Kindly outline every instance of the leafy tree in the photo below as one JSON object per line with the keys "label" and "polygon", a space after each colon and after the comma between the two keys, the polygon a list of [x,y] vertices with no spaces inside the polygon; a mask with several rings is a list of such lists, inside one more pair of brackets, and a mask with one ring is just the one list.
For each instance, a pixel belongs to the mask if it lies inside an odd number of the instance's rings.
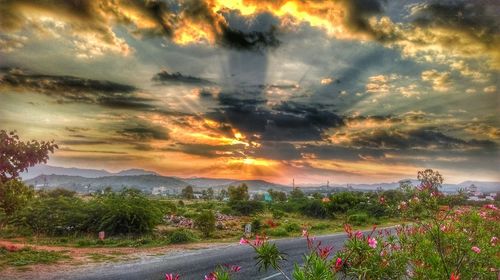
{"label": "leafy tree", "polygon": [[287,197],[285,192],[279,191],[274,191],[273,189],[269,189],[268,192],[271,197],[273,201],[286,201]]}
{"label": "leafy tree", "polygon": [[321,201],[317,200],[310,200],[300,207],[300,212],[305,215],[310,217],[319,218],[326,218],[328,214],[326,209],[324,205]]}
{"label": "leafy tree", "polygon": [[17,211],[21,209],[27,205],[30,199],[32,199],[34,195],[34,190],[30,187],[18,180],[9,180],[0,184],[0,209],[2,209],[6,216],[10,216]]}
{"label": "leafy tree", "polygon": [[228,198],[228,193],[225,189],[221,189],[218,195],[217,194],[217,199],[220,201],[224,200],[227,196]]}
{"label": "leafy tree", "polygon": [[293,189],[290,194],[290,198],[295,200],[304,198],[305,196],[302,190],[301,190],[297,187]]}
{"label": "leafy tree", "polygon": [[237,187],[231,186],[228,188],[229,200],[233,202],[236,201],[247,201],[249,200],[248,187],[246,184],[243,184]]}
{"label": "leafy tree", "polygon": [[318,192],[314,192],[312,196],[316,199],[322,199],[324,196],[320,193]]}
{"label": "leafy tree", "polygon": [[423,171],[418,171],[417,179],[421,182],[421,186],[431,189],[433,191],[438,191],[438,190],[441,186],[444,180],[442,176],[438,171],[434,171],[431,169],[427,169]]}
{"label": "leafy tree", "polygon": [[202,213],[198,215],[195,219],[195,226],[201,231],[204,236],[205,237],[209,237],[215,230],[216,217],[212,211],[203,211]]}
{"label": "leafy tree", "polygon": [[55,188],[55,189],[47,191],[42,191],[38,192],[38,195],[41,196],[54,197],[52,198],[59,197],[74,197],[76,193],[75,191],[70,190],[62,188]]}
{"label": "leafy tree", "polygon": [[194,194],[193,187],[191,186],[187,186],[182,190],[181,195],[182,197],[186,199],[192,199],[194,198]]}
{"label": "leafy tree", "polygon": [[212,188],[208,188],[207,190],[203,190],[202,193],[202,198],[205,200],[210,200],[214,199],[214,192]]}
{"label": "leafy tree", "polygon": [[39,141],[33,140],[25,142],[21,141],[15,131],[9,132],[0,129],[0,183],[10,180],[18,178],[20,173],[26,171],[28,167],[31,167],[39,163],[45,163],[48,159],[49,152],[53,153],[58,146],[52,141],[52,142]]}

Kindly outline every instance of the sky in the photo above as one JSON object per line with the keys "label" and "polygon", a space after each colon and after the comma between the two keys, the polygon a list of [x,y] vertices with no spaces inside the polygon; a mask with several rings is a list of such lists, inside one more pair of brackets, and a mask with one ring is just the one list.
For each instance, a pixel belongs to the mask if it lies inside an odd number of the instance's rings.
{"label": "sky", "polygon": [[0,129],[16,130],[22,139],[55,140],[59,147],[48,163],[55,166],[107,169],[113,171],[129,168],[145,168],[167,176],[261,179],[283,184],[298,183],[363,183],[392,182],[406,178],[415,178],[418,170],[430,168],[440,171],[448,184],[467,180],[500,181],[500,103],[500,3],[494,0],[436,1],[333,0],[329,1],[267,0],[210,0],[186,1],[134,0],[56,1],[2,0],[0,6]]}

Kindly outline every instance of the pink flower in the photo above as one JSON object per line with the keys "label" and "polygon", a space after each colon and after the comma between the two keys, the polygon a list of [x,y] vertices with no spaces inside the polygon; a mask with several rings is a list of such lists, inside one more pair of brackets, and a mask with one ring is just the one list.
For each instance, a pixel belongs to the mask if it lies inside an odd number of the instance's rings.
{"label": "pink flower", "polygon": [[241,270],[241,266],[233,265],[231,267],[230,265],[230,270],[233,272],[239,272]]}
{"label": "pink flower", "polygon": [[305,229],[303,229],[302,232],[302,237],[307,237],[309,234],[307,230]]}
{"label": "pink flower", "polygon": [[339,271],[342,267],[343,263],[341,258],[337,258],[335,265],[335,271]]}
{"label": "pink flower", "polygon": [[244,238],[241,238],[239,242],[240,245],[249,244],[249,241]]}
{"label": "pink flower", "polygon": [[165,276],[165,280],[179,280],[180,278],[180,277],[177,273],[175,276],[172,274],[166,274]]}
{"label": "pink flower", "polygon": [[493,236],[490,241],[491,245],[494,246],[498,243],[498,238],[495,236]]}
{"label": "pink flower", "polygon": [[369,247],[374,248],[378,247],[377,246],[377,240],[374,238],[370,237],[369,239],[368,237],[368,241]]}
{"label": "pink flower", "polygon": [[212,272],[207,275],[205,275],[205,280],[217,280],[217,277],[215,273],[213,272]]}
{"label": "pink flower", "polygon": [[363,233],[361,231],[357,231],[355,234],[356,238],[358,239],[362,239],[363,237]]}
{"label": "pink flower", "polygon": [[333,249],[333,247],[332,246],[329,246],[325,247],[319,247],[318,249],[318,253],[320,257],[320,258],[324,259],[328,258],[328,257]]}
{"label": "pink flower", "polygon": [[478,254],[482,251],[481,250],[479,247],[475,246],[474,245],[471,249],[476,253]]}
{"label": "pink flower", "polygon": [[494,205],[492,204],[488,204],[484,206],[486,209],[497,210],[499,209]]}

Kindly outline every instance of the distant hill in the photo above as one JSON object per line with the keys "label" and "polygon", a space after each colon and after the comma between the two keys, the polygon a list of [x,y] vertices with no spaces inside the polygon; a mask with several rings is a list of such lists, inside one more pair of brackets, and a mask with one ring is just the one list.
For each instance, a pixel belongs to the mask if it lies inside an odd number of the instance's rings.
{"label": "distant hill", "polygon": [[100,190],[109,187],[116,191],[121,190],[126,187],[139,189],[149,193],[155,187],[165,187],[175,189],[179,189],[184,188],[187,184],[185,182],[173,177],[169,177],[153,175],[142,175],[128,176],[124,175],[120,176],[109,176],[94,178],[87,178],[79,176],[55,175],[42,175],[26,181],[27,184],[36,186],[40,188],[64,188],[80,192],[88,192],[87,186],[91,190]]}
{"label": "distant hill", "polygon": [[28,171],[21,174],[21,178],[24,180],[28,180],[36,177],[42,175],[58,175],[77,176],[89,178],[95,178],[109,176],[121,176],[144,175],[158,175],[156,172],[139,169],[131,169],[125,170],[115,173],[109,172],[105,170],[89,169],[75,168],[71,168],[59,167],[42,164],[41,165],[37,165],[28,169]]}

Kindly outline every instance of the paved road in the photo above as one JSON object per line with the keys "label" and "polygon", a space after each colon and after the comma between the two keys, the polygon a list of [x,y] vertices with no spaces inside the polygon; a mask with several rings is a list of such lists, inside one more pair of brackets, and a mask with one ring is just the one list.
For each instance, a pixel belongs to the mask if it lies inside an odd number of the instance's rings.
{"label": "paved road", "polygon": [[[225,263],[237,265],[242,267],[241,271],[235,275],[234,279],[245,280],[251,279],[262,280],[279,280],[285,278],[274,271],[259,272],[255,265],[253,248],[246,246],[236,244],[219,247],[185,252],[168,255],[153,257],[146,260],[134,261],[123,263],[102,265],[97,267],[76,270],[71,273],[71,279],[66,275],[54,276],[54,279],[91,280],[137,280],[163,280],[166,272],[180,273],[182,280],[202,280],[203,276],[213,270],[216,265]],[[293,262],[301,263],[303,254],[306,253],[307,247],[305,238],[295,238],[293,239],[285,239],[274,241],[278,246],[280,250],[288,255],[288,262],[283,267],[286,272],[290,274],[293,269]],[[318,236],[317,239],[322,241],[322,244],[326,244],[334,246],[334,250],[340,249],[347,238],[345,234],[334,234],[332,235]]]}

